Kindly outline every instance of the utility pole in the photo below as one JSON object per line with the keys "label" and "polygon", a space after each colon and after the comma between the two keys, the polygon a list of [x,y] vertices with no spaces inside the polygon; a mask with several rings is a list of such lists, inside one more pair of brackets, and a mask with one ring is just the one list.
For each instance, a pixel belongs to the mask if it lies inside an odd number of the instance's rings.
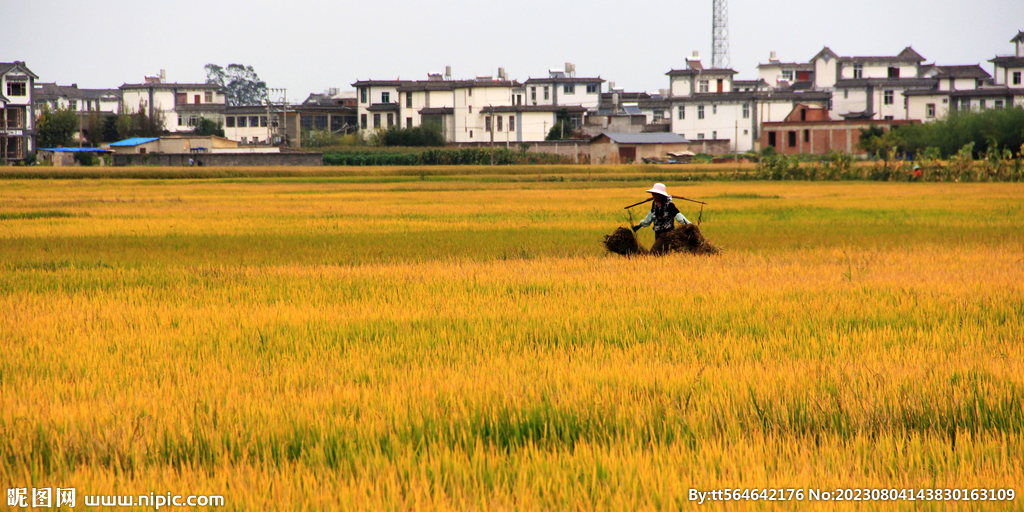
{"label": "utility pole", "polygon": [[716,69],[721,69],[728,68],[730,64],[729,51],[728,16],[728,11],[727,0],[713,0],[713,31],[712,54],[712,67]]}

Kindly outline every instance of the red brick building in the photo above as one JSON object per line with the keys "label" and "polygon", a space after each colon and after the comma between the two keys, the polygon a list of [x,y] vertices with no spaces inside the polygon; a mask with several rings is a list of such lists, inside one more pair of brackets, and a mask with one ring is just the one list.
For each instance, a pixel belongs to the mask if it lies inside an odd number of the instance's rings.
{"label": "red brick building", "polygon": [[852,154],[864,154],[857,146],[860,130],[875,126],[879,126],[886,131],[894,127],[919,122],[902,120],[877,120],[858,118],[848,118],[840,121],[830,119],[828,110],[820,105],[797,104],[783,122],[763,122],[759,141],[761,149],[772,145],[778,154],[826,154],[830,151],[837,151]]}

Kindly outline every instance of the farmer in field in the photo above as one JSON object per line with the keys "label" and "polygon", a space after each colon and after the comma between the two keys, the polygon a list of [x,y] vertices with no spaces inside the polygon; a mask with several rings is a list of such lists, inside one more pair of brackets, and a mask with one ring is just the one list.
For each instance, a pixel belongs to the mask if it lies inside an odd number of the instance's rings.
{"label": "farmer in field", "polygon": [[673,222],[677,221],[684,225],[691,223],[678,209],[667,192],[665,184],[657,183],[647,192],[651,194],[653,201],[650,213],[638,224],[632,227],[634,232],[653,223],[653,229],[655,233],[655,241],[651,248],[651,254],[662,254],[667,251],[665,244],[664,235],[675,227]]}

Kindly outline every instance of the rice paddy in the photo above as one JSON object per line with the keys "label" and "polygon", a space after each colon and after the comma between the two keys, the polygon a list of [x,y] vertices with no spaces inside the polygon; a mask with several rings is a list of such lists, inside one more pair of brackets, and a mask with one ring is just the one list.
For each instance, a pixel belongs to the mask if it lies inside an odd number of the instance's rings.
{"label": "rice paddy", "polygon": [[[74,487],[80,495],[172,493],[224,495],[226,510],[675,510],[697,508],[689,489],[1007,489],[1024,490],[1024,183],[666,182],[671,193],[708,201],[699,229],[723,251],[714,257],[685,254],[626,258],[605,252],[603,236],[631,222],[621,207],[643,199],[653,180],[626,172],[617,180],[494,180],[487,173],[400,181],[370,171],[357,180],[336,176],[145,179],[7,179],[0,184],[0,488]],[[891,510],[1020,509],[1018,497],[1009,501],[964,502],[930,501],[864,502],[861,507]],[[717,508],[832,509],[835,501],[713,502]],[[654,238],[648,228],[638,234],[648,248]]]}

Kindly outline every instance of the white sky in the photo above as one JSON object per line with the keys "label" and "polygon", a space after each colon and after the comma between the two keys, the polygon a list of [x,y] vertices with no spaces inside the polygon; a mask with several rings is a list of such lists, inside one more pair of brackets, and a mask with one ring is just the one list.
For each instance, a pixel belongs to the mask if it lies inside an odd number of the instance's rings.
{"label": "white sky", "polygon": [[[252,65],[269,87],[287,87],[289,99],[299,100],[332,86],[348,91],[355,79],[425,79],[428,72],[441,72],[451,64],[455,79],[495,74],[503,66],[512,78],[522,81],[575,62],[578,76],[599,76],[631,91],[667,88],[667,70],[685,67],[685,60],[695,49],[710,66],[712,0],[623,2],[564,0],[524,0],[508,3],[462,0],[380,0],[359,2],[185,0],[0,0],[0,19],[4,22],[0,61],[24,60],[41,81],[91,88],[114,88],[166,69],[169,82],[204,82],[206,63]],[[756,78],[756,68],[774,49],[783,61],[806,61],[826,45],[840,55],[894,55],[909,44],[930,62],[942,64],[980,64],[991,74],[991,57],[1014,52],[1009,40],[1024,28],[1024,0],[859,0],[855,2],[729,0],[731,64],[741,79]]]}

